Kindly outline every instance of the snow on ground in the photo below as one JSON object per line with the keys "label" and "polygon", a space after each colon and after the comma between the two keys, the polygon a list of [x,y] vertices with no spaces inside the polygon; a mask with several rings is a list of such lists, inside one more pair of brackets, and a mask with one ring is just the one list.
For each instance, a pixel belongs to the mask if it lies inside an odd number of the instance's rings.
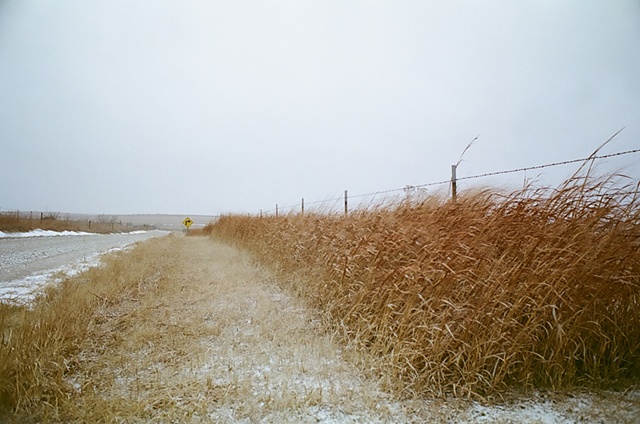
{"label": "snow on ground", "polygon": [[27,232],[0,232],[0,238],[12,238],[35,237],[41,237],[64,236],[89,235],[95,235],[95,233],[82,232],[76,231],[60,231],[46,230],[37,229]]}
{"label": "snow on ground", "polygon": [[75,262],[49,270],[37,272],[26,277],[3,283],[0,287],[0,301],[8,301],[13,303],[24,304],[30,303],[37,295],[42,288],[49,284],[56,284],[68,277],[76,275],[100,264],[100,257],[105,254],[125,249],[127,247],[116,247],[102,253],[95,253]]}
{"label": "snow on ground", "polygon": [[167,234],[167,232],[155,231],[136,231],[118,234],[98,234],[69,231],[58,232],[43,230],[35,230],[24,233],[0,233],[0,300],[22,304],[31,302],[42,288],[48,284],[55,284],[67,277],[75,275],[99,264],[102,255],[115,251],[125,249],[137,241]]}
{"label": "snow on ground", "polygon": [[550,401],[544,401],[540,403],[531,401],[522,401],[513,405],[503,406],[483,405],[474,401],[469,410],[469,416],[470,422],[479,423],[512,422],[549,424],[572,423],[576,423],[577,421],[566,416]]}
{"label": "snow on ground", "polygon": [[[145,291],[145,296],[120,305],[107,316],[128,318],[101,321],[103,334],[119,333],[118,341],[106,352],[97,344],[88,344],[92,348],[81,355],[85,363],[77,368],[87,370],[70,378],[80,395],[86,386],[109,402],[134,400],[134,409],[147,404],[148,421],[177,422],[256,423],[324,423],[331,424],[386,423],[526,424],[640,423],[640,391],[590,393],[586,391],[570,393],[538,392],[513,393],[507,400],[482,403],[463,399],[399,399],[381,389],[378,378],[371,378],[348,358],[355,354],[336,343],[331,332],[323,329],[320,314],[294,295],[280,287],[275,276],[238,249],[203,238],[175,238],[168,257],[153,256],[169,266],[162,279],[169,283],[162,290]],[[122,421],[137,421],[134,417],[121,416]]]}
{"label": "snow on ground", "polygon": [[[13,238],[36,237],[44,237],[67,236],[73,236],[96,235],[100,234],[78,231],[57,231],[49,230],[35,229],[28,232],[4,232],[0,231],[0,238]],[[148,231],[133,231],[123,234],[143,234]]]}

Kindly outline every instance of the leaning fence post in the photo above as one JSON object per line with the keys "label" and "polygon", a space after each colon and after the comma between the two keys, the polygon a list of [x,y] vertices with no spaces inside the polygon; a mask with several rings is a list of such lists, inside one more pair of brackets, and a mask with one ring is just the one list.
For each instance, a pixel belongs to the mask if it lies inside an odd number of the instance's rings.
{"label": "leaning fence post", "polygon": [[452,165],[451,168],[451,183],[452,195],[452,199],[455,203],[457,196],[457,188],[456,171],[457,165]]}

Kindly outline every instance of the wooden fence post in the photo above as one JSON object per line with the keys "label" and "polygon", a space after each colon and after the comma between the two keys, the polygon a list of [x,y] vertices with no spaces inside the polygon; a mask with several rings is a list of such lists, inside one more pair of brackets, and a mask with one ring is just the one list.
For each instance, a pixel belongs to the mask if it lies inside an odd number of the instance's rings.
{"label": "wooden fence post", "polygon": [[278,204],[276,204],[275,215],[276,213],[276,219],[278,216]]}
{"label": "wooden fence post", "polygon": [[456,171],[457,165],[452,165],[451,168],[451,180],[452,198],[453,202],[455,202],[457,197],[457,186]]}
{"label": "wooden fence post", "polygon": [[348,214],[348,192],[346,189],[344,192],[344,213],[346,217]]}
{"label": "wooden fence post", "polygon": [[301,205],[301,216],[304,216],[304,198],[302,198]]}

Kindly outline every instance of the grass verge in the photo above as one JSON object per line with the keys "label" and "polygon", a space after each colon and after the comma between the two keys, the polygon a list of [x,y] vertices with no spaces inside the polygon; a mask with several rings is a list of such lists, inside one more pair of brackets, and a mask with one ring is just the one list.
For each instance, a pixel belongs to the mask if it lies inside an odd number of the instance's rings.
{"label": "grass verge", "polygon": [[88,330],[102,319],[101,310],[137,297],[142,293],[157,287],[164,268],[170,265],[170,252],[172,245],[157,238],[138,245],[132,251],[113,254],[105,258],[103,266],[92,268],[78,277],[67,279],[58,285],[49,287],[30,306],[17,306],[0,303],[0,417],[26,417],[30,420],[41,421],[57,421],[66,419],[59,416],[59,405],[71,398],[77,390],[67,377],[78,367],[77,355],[86,339],[95,336]]}

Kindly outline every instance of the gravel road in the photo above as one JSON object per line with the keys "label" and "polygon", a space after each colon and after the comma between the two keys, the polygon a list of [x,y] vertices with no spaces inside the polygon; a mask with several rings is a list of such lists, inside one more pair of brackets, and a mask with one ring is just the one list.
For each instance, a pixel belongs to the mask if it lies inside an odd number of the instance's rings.
{"label": "gravel road", "polygon": [[72,273],[97,264],[100,255],[114,249],[121,249],[132,243],[167,234],[163,231],[147,231],[142,232],[115,234],[72,235],[51,237],[40,237],[0,238],[0,299],[27,300],[33,296],[33,292],[49,281],[51,276],[60,271]]}

